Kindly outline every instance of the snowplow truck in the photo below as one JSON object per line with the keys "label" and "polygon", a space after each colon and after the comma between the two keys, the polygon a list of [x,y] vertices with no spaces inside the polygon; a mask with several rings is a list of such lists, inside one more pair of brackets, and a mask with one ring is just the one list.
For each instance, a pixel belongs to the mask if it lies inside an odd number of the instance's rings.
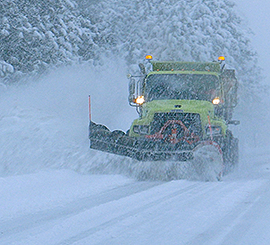
{"label": "snowplow truck", "polygon": [[225,60],[223,56],[214,62],[197,62],[153,61],[150,55],[147,62],[150,68],[146,69],[147,65],[140,64],[140,76],[129,76],[129,105],[136,107],[139,117],[134,121],[127,132],[116,130],[111,132],[105,125],[97,124],[90,120],[89,128],[90,148],[125,156],[141,161],[165,161],[169,160],[180,161],[188,161],[193,159],[199,151],[203,155],[209,155],[209,151],[213,153],[208,159],[219,158],[219,173],[238,163],[238,140],[228,128],[229,124],[238,125],[240,121],[232,120],[233,111],[237,104],[237,90],[238,84],[235,74],[235,70],[225,68]]}

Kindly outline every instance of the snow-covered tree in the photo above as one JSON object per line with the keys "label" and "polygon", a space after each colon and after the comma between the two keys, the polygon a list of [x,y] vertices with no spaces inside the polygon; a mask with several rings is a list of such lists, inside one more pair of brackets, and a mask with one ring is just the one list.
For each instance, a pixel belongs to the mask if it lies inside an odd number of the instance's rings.
{"label": "snow-covered tree", "polygon": [[115,54],[125,59],[128,65],[133,69],[143,58],[148,53],[152,54],[156,60],[208,61],[217,60],[218,55],[225,55],[228,64],[236,68],[239,78],[241,78],[242,90],[254,91],[260,79],[260,70],[257,65],[257,56],[250,44],[249,31],[244,25],[234,9],[234,3],[228,0],[138,0],[134,1],[114,0],[91,1],[87,0],[2,0],[0,4],[0,76],[5,76],[11,73],[26,73],[40,71],[51,65],[69,64],[79,61],[99,61],[101,54]]}
{"label": "snow-covered tree", "polygon": [[235,4],[228,0],[143,0],[132,1],[116,0],[103,0],[94,5],[90,5],[87,12],[96,26],[99,30],[99,46],[103,47],[110,52],[111,51],[124,57],[129,65],[136,64],[148,53],[152,54],[156,60],[208,61],[217,60],[218,55],[225,55],[227,63],[236,68],[244,90],[247,84],[250,91],[257,86],[257,82],[260,78],[260,70],[257,66],[257,55],[251,47],[249,38],[250,30],[244,25],[242,20],[234,9]]}
{"label": "snow-covered tree", "polygon": [[93,41],[95,34],[95,29],[89,20],[83,18],[76,9],[77,5],[73,0],[51,0],[47,1],[39,0],[3,0],[0,4],[0,61],[8,65],[2,66],[1,76],[8,74],[2,68],[9,67],[8,71],[24,73],[34,72],[43,70],[50,65],[57,65],[69,63],[79,59],[79,57],[90,59],[95,59],[95,45]]}

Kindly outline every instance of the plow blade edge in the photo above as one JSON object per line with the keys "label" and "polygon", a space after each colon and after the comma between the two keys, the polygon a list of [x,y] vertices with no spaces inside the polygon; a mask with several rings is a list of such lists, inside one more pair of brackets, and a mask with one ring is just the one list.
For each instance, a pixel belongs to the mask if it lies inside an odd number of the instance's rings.
{"label": "plow blade edge", "polygon": [[142,137],[131,137],[127,134],[122,131],[117,130],[111,131],[104,125],[97,124],[91,121],[89,126],[89,130],[90,148],[119,155],[125,156],[141,161],[154,161],[167,160],[172,159],[178,161],[185,161],[193,159],[193,153],[192,146],[188,145],[178,144],[172,144],[165,142],[155,141]]}

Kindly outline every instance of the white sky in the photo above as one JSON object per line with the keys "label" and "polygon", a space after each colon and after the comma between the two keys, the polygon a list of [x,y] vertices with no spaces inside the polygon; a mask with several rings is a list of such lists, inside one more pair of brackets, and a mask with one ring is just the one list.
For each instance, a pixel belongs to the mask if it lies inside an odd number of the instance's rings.
{"label": "white sky", "polygon": [[231,0],[237,4],[236,8],[243,17],[247,22],[248,26],[251,28],[255,35],[251,36],[252,44],[253,48],[258,52],[259,58],[259,65],[263,68],[266,78],[264,82],[269,85],[270,75],[270,17],[270,0]]}

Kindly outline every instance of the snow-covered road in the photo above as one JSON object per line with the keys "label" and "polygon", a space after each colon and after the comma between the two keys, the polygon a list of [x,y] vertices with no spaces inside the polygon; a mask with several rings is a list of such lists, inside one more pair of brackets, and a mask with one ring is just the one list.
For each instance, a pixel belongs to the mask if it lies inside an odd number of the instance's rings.
{"label": "snow-covered road", "polygon": [[[61,70],[41,82],[30,82],[26,85],[14,85],[2,88],[0,99],[0,245],[21,244],[29,245],[74,244],[183,244],[218,244],[239,245],[270,244],[270,158],[268,145],[250,150],[247,143],[242,141],[243,148],[241,162],[238,170],[228,175],[220,182],[204,182],[185,179],[168,181],[156,180],[137,181],[137,177],[143,165],[126,158],[96,152],[89,149],[88,134],[88,94],[93,94],[93,116],[95,121],[104,123],[112,129],[119,128],[126,130],[134,117],[126,105],[126,81],[120,80],[125,76],[115,69],[109,69],[104,73],[88,71],[88,67],[81,69],[75,67],[73,71]],[[108,80],[113,84],[123,85],[123,91],[106,85]],[[245,136],[250,135],[245,130]]]}
{"label": "snow-covered road", "polygon": [[155,181],[138,181],[118,175],[82,175],[70,170],[45,170],[30,174],[5,177],[0,179],[1,208],[0,213],[0,244],[269,244],[270,214],[270,164],[261,164],[256,170],[260,178],[255,175],[246,179],[239,173],[228,176],[221,182],[205,182],[182,180],[176,180],[167,182]]}

